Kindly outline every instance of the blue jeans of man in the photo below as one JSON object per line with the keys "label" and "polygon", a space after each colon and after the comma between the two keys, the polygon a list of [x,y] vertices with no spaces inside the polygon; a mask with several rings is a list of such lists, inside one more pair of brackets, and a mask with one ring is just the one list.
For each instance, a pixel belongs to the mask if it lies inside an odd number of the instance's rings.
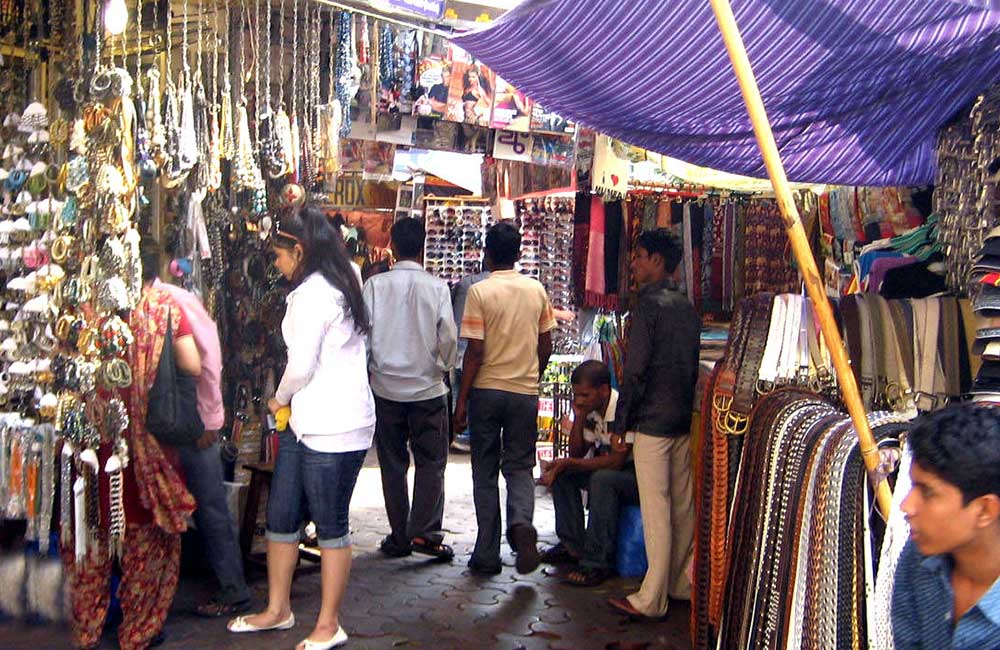
{"label": "blue jeans of man", "polygon": [[[615,568],[619,515],[621,507],[627,505],[638,505],[639,497],[634,465],[630,463],[620,470],[604,469],[593,471],[567,470],[559,474],[552,486],[552,493],[556,524],[556,533],[561,543],[581,558],[580,566],[608,571]],[[584,528],[584,510],[581,490],[587,490],[589,515]]]}
{"label": "blue jeans of man", "polygon": [[221,587],[219,600],[226,603],[240,603],[250,598],[244,574],[242,555],[238,542],[236,527],[228,506],[223,479],[223,469],[219,445],[215,444],[201,451],[194,445],[178,447],[188,489],[196,501],[197,507],[194,513],[194,519],[205,546],[209,562]]}
{"label": "blue jeans of man", "polygon": [[515,524],[532,524],[535,486],[532,472],[536,455],[538,399],[536,395],[526,395],[497,390],[473,389],[469,405],[470,442],[473,477],[473,495],[478,527],[477,538],[471,561],[481,567],[499,567],[501,563],[500,554],[501,520],[498,478],[502,471],[507,488],[506,525],[507,532]]}

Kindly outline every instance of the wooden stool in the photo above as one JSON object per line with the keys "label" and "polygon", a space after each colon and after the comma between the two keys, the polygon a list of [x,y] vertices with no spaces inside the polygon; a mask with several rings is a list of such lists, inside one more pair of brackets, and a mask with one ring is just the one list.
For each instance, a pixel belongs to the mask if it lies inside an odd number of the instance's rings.
{"label": "wooden stool", "polygon": [[[253,554],[251,551],[254,539],[257,533],[257,521],[265,486],[269,488],[273,475],[274,467],[273,463],[257,463],[253,464],[245,464],[244,468],[250,472],[250,480],[240,533],[240,546],[245,562],[260,565],[266,565],[266,557],[261,554]],[[299,559],[307,559],[313,562],[318,562],[320,558],[319,550],[314,545],[299,544]]]}

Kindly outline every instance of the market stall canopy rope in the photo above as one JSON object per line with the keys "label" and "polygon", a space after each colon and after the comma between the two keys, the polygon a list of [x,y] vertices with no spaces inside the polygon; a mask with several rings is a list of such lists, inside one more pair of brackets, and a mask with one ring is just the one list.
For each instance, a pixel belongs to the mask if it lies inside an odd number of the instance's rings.
{"label": "market stall canopy rope", "polygon": [[[789,177],[798,182],[856,185],[915,185],[933,183],[935,176],[935,139],[938,130],[956,111],[1000,77],[1000,8],[994,3],[953,0],[735,0],[733,5]],[[624,141],[700,165],[737,174],[767,178],[753,131],[709,3],[704,0],[587,0],[529,0],[485,29],[455,37],[454,41],[548,109]]]}

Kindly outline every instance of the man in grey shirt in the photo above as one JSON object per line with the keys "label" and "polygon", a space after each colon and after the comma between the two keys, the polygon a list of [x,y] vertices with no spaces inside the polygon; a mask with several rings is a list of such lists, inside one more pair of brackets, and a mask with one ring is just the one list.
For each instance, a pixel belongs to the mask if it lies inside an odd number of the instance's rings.
{"label": "man in grey shirt", "polygon": [[[465,305],[469,290],[474,285],[490,276],[489,271],[482,269],[479,273],[464,276],[454,288],[452,302],[456,327],[460,327],[465,309]],[[455,402],[457,400],[458,390],[461,384],[462,370],[464,355],[468,345],[468,340],[460,338],[458,342],[458,355],[453,373],[454,377],[451,383]],[[463,431],[455,431],[452,443],[452,448],[468,453],[471,449],[469,432],[467,428]]]}
{"label": "man in grey shirt", "polygon": [[[448,285],[425,271],[422,264],[425,230],[419,220],[407,218],[394,223],[390,240],[397,260],[391,271],[371,277],[364,286],[363,295],[372,325],[368,338],[370,382],[375,398],[377,420],[375,438],[382,479],[383,491],[391,532],[381,543],[380,550],[390,557],[403,557],[415,551],[449,561],[453,556],[453,550],[443,543],[444,474],[448,456],[448,414],[444,375],[454,367],[457,353],[457,334]],[[410,448],[416,461],[412,509],[407,478]]]}

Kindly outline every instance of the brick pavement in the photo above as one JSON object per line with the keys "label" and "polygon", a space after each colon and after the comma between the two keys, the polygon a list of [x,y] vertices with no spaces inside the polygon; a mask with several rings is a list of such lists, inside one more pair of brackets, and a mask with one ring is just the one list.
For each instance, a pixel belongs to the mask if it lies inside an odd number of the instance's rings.
{"label": "brick pavement", "polygon": [[[471,575],[465,566],[475,540],[475,520],[472,499],[471,472],[467,455],[453,454],[446,481],[448,497],[444,521],[457,556],[452,564],[438,564],[418,556],[389,560],[377,552],[377,544],[388,531],[378,473],[372,454],[361,475],[351,507],[355,546],[353,571],[342,613],[343,624],[351,637],[348,649],[400,649],[597,650],[680,650],[689,647],[687,603],[674,603],[665,622],[631,622],[613,612],[604,602],[607,597],[629,593],[639,581],[617,578],[593,590],[563,585],[553,568],[547,566],[525,577],[517,574],[505,543],[504,570],[498,577],[482,578]],[[292,605],[299,623],[292,631],[237,636],[226,632],[224,621],[206,621],[186,613],[211,585],[210,577],[185,575],[167,627],[163,650],[271,650],[290,649],[309,632],[319,608],[319,574],[312,568],[298,573],[292,589]],[[0,645],[7,650],[54,650],[68,647],[64,629],[0,625]],[[555,542],[552,501],[541,487],[537,493],[535,521],[543,544]],[[249,577],[256,601],[262,605],[266,599],[266,577],[263,571],[251,570]],[[117,648],[113,635],[106,636],[101,649]]]}

